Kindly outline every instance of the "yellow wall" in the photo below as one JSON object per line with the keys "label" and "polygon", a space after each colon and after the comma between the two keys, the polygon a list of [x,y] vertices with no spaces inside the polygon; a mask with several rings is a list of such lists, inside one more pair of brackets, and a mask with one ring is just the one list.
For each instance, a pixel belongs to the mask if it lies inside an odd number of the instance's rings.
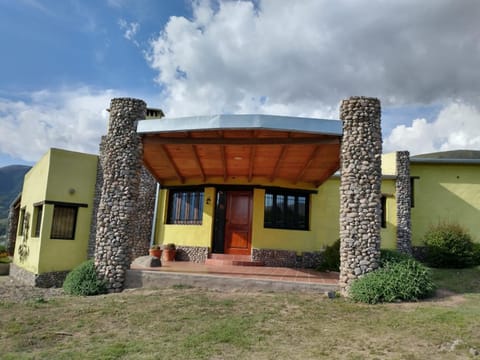
{"label": "yellow wall", "polygon": [[480,166],[464,164],[431,164],[411,163],[411,176],[420,177],[414,181],[414,199],[415,205],[412,209],[412,245],[419,246],[423,244],[423,236],[430,226],[445,221],[456,222],[466,228],[472,236],[474,241],[480,242]]}
{"label": "yellow wall", "polygon": [[[82,204],[86,203],[87,207],[78,207],[75,240],[68,240],[50,239],[54,205],[46,203],[43,208],[40,238],[31,238],[27,240],[30,248],[29,255],[25,262],[20,261],[18,251],[15,252],[14,263],[36,274],[54,271],[69,270],[86,260],[96,178],[97,162],[97,156],[93,155],[55,149],[51,149],[25,176],[22,198],[22,207],[26,206],[26,211],[31,213],[30,223],[33,224],[33,203],[49,201]],[[22,241],[23,236],[18,236],[17,241],[17,248]]]}
{"label": "yellow wall", "polygon": [[[216,199],[215,188],[205,188],[204,201],[204,209],[202,223],[201,225],[188,225],[166,224],[168,204],[168,190],[162,189],[159,194],[155,241],[156,244],[174,243],[181,246],[192,246],[211,247],[213,228],[213,216]],[[210,203],[207,205],[207,199],[210,199]]]}
{"label": "yellow wall", "polygon": [[[310,196],[310,231],[264,228],[264,198],[265,190],[260,188],[254,189],[253,202],[252,248],[273,249],[293,250],[299,253],[307,251],[317,251],[335,242],[339,237],[339,187],[340,181],[338,177],[332,177],[318,188],[318,193]],[[216,197],[214,188],[206,188],[205,199],[211,197],[211,205],[204,205],[203,225],[172,225],[166,224],[168,190],[162,190],[159,195],[155,242],[161,244],[172,242],[178,245],[211,247],[213,236],[213,217]],[[387,228],[381,230],[382,247],[396,247],[396,204],[394,196],[395,188],[395,181],[388,179],[382,181],[382,193],[387,195]]]}
{"label": "yellow wall", "polygon": [[392,153],[383,154],[382,157],[382,174],[383,176],[390,175],[397,175],[396,162],[396,152],[392,152]]}
{"label": "yellow wall", "polygon": [[[29,271],[37,274],[38,272],[40,249],[41,242],[40,237],[31,237],[33,220],[34,208],[33,204],[41,202],[45,199],[48,177],[48,171],[50,163],[50,150],[26,173],[22,190],[21,209],[25,209],[25,216],[29,218],[29,229],[21,236],[17,235],[14,257],[14,263],[19,266]],[[23,259],[20,258],[19,246],[25,247],[28,251],[28,255]],[[41,231],[44,230],[42,226]],[[19,233],[17,228],[17,234]]]}

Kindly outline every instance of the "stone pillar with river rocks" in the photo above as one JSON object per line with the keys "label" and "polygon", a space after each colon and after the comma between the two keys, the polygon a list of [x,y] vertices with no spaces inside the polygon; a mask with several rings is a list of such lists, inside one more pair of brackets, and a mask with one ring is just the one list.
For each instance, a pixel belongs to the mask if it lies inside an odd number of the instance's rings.
{"label": "stone pillar with river rocks", "polygon": [[381,109],[380,102],[377,98],[361,97],[354,96],[342,101],[340,112],[340,118],[343,123],[343,136],[341,150],[340,218],[340,258],[341,262],[339,284],[343,294],[347,296],[349,287],[354,280],[378,267],[380,255],[381,169],[382,138],[380,121],[381,117]]}
{"label": "stone pillar with river rocks", "polygon": [[411,239],[411,190],[410,167],[410,157],[408,151],[401,151],[396,153],[396,193],[397,215],[397,250],[400,252],[411,255],[412,254]]}
{"label": "stone pillar with river rocks", "polygon": [[135,235],[135,224],[137,219],[136,206],[139,194],[139,189],[142,151],[140,139],[136,131],[137,120],[146,119],[146,103],[142,100],[127,98],[117,98],[111,100],[109,126],[105,146],[102,193],[97,215],[97,221],[95,255],[95,264],[99,277],[105,279],[109,292],[117,292],[123,289],[127,269],[129,269],[132,239]]}

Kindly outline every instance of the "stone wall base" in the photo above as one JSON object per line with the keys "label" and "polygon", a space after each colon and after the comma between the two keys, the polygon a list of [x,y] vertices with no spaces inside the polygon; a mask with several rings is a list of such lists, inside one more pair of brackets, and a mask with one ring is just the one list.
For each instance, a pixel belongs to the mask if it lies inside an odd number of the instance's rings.
{"label": "stone wall base", "polygon": [[182,246],[176,246],[176,254],[175,259],[178,261],[188,261],[198,263],[204,263],[208,257],[209,249],[208,247],[183,246]]}
{"label": "stone wall base", "polygon": [[12,263],[10,266],[10,276],[18,281],[31,286],[45,288],[55,287],[59,288],[63,286],[63,283],[69,271],[65,271],[51,272],[39,274],[35,274],[16,265]]}
{"label": "stone wall base", "polygon": [[252,251],[252,261],[259,261],[264,262],[265,266],[274,267],[306,268],[316,268],[322,263],[322,252],[304,252],[298,257],[295,251],[287,250],[265,249],[258,249],[254,248]]}

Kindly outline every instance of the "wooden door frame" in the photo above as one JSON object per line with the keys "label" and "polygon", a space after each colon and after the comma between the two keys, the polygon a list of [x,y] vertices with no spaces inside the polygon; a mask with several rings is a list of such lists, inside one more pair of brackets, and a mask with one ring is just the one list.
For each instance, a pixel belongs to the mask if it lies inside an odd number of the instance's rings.
{"label": "wooden door frame", "polygon": [[[222,190],[225,194],[225,203],[224,221],[218,221],[217,217],[218,215],[217,210],[215,213],[214,226],[223,225],[223,253],[226,253],[226,234],[227,236],[226,225],[227,227],[226,221],[228,204],[228,200],[229,194],[236,193],[242,193],[248,194],[249,198],[249,203],[248,234],[248,249],[249,255],[251,254],[252,244],[253,217],[254,187],[220,187],[216,189],[217,193]],[[213,253],[215,238],[212,238],[212,251]],[[213,229],[214,237],[217,232],[216,228]],[[214,252],[219,254],[219,251]]]}

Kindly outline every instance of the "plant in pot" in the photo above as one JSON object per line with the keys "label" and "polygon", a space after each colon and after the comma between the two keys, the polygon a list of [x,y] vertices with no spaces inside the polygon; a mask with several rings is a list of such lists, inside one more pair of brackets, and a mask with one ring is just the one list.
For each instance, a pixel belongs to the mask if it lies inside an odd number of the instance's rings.
{"label": "plant in pot", "polygon": [[174,243],[168,243],[163,246],[163,259],[166,261],[174,261],[175,259],[176,251],[176,247]]}
{"label": "plant in pot", "polygon": [[0,275],[8,275],[11,261],[11,258],[9,257],[7,252],[4,246],[2,245],[0,245]]}
{"label": "plant in pot", "polygon": [[149,251],[150,256],[152,256],[156,257],[160,259],[162,255],[162,250],[160,246],[158,245],[152,245]]}

